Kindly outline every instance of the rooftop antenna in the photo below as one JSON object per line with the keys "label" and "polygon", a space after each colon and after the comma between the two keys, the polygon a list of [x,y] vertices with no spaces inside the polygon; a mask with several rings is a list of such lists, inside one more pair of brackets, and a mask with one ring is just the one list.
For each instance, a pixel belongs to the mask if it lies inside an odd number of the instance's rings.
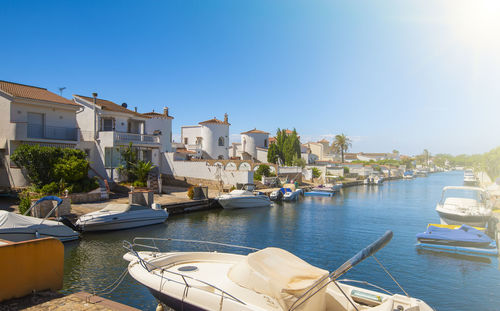
{"label": "rooftop antenna", "polygon": [[60,94],[60,96],[62,96],[63,90],[67,89],[65,88],[67,87],[61,87],[59,88]]}

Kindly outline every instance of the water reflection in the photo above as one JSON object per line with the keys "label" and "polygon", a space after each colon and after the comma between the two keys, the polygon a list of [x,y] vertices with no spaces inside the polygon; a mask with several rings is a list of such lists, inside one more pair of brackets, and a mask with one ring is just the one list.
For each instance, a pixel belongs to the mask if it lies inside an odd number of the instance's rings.
{"label": "water reflection", "polygon": [[[122,258],[125,251],[122,247],[122,240],[132,241],[135,236],[190,239],[216,241],[259,248],[273,246],[287,249],[312,264],[332,271],[357,252],[389,229],[395,233],[391,243],[378,253],[377,257],[389,270],[412,296],[421,298],[438,310],[495,310],[500,304],[500,298],[496,295],[500,290],[500,276],[497,259],[492,259],[493,263],[434,253],[417,251],[415,234],[425,230],[427,224],[439,222],[439,218],[434,209],[440,197],[442,187],[448,185],[460,185],[463,175],[455,172],[446,174],[435,174],[425,178],[385,182],[383,186],[366,186],[347,188],[333,197],[305,197],[299,202],[286,202],[275,204],[271,207],[245,210],[220,210],[171,216],[165,224],[129,230],[106,233],[86,234],[80,243],[66,245],[65,274],[65,290],[71,292],[80,290],[101,289],[112,283],[128,265]],[[127,277],[114,293],[103,296],[146,310],[154,310],[156,305],[153,298],[144,287]],[[367,260],[345,274],[346,278],[365,280],[395,292],[399,292],[397,287],[372,258]],[[185,244],[165,245],[171,249],[190,249]]]}

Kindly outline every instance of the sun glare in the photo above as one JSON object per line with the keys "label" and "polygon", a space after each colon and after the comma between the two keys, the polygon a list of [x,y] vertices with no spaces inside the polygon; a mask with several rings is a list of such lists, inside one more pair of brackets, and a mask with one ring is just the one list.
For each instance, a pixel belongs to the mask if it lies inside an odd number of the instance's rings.
{"label": "sun glare", "polygon": [[500,0],[456,0],[447,2],[448,23],[450,24],[454,37],[462,44],[468,47],[480,51],[478,52],[496,51],[500,50]]}

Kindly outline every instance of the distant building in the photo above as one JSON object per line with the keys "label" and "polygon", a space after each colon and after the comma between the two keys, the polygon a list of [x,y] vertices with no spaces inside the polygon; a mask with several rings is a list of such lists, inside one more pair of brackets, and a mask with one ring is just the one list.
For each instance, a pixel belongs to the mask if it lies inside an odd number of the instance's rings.
{"label": "distant building", "polygon": [[181,126],[181,141],[187,150],[194,151],[199,158],[208,159],[229,159],[229,128],[228,115],[225,113],[224,122],[215,118],[201,122],[197,125],[191,126]]}
{"label": "distant building", "polygon": [[233,143],[230,149],[230,158],[238,158],[242,160],[248,160],[262,162],[267,162],[267,154],[269,143],[269,133],[264,131],[259,130],[255,129],[241,133],[241,143]]}
{"label": "distant building", "polygon": [[399,153],[364,153],[362,152],[357,154],[357,156],[358,160],[363,161],[371,161],[390,160],[400,160],[400,156]]}

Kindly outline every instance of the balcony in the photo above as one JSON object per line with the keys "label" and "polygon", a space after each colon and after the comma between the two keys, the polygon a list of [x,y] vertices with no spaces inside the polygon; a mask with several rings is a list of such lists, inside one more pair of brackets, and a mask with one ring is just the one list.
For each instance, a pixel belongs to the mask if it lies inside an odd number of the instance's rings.
{"label": "balcony", "polygon": [[14,137],[16,141],[17,140],[24,140],[45,141],[49,140],[64,141],[71,141],[76,143],[78,140],[78,128],[59,127],[51,126],[46,126],[33,124],[29,124],[24,122],[15,122],[17,123],[12,123],[10,128],[11,132],[10,137]]}
{"label": "balcony", "polygon": [[47,126],[32,124],[27,124],[27,138],[44,139],[60,140],[73,141],[77,141],[77,128],[69,128],[63,127]]}
{"label": "balcony", "polygon": [[99,131],[99,138],[101,145],[108,146],[123,145],[127,145],[131,142],[133,145],[152,146],[158,146],[160,143],[160,137],[156,135],[142,134],[129,133],[112,131]]}

